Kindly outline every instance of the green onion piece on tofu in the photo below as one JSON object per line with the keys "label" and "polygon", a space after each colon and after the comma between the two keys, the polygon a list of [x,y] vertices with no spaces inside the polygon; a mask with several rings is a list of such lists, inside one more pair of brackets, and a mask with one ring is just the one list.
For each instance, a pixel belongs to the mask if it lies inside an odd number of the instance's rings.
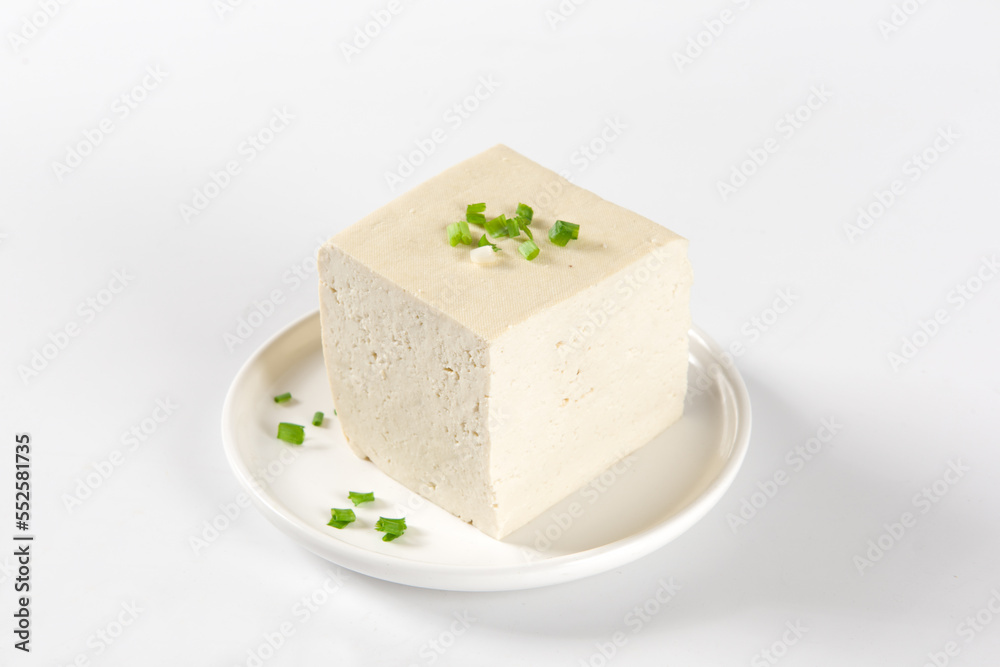
{"label": "green onion piece on tofu", "polygon": [[555,224],[549,231],[549,239],[555,244],[561,246],[565,246],[569,240],[578,238],[579,234],[579,225],[560,220],[557,220]]}
{"label": "green onion piece on tofu", "polygon": [[448,241],[451,247],[457,246],[461,241],[461,229],[457,223],[452,223],[447,226]]}
{"label": "green onion piece on tofu", "polygon": [[568,241],[572,239],[572,233],[567,230],[563,230],[558,224],[549,229],[548,236],[551,243],[563,247],[567,245]]}
{"label": "green onion piece on tofu", "polygon": [[507,224],[508,238],[515,238],[519,236],[520,232],[520,228],[516,219],[508,219]]}
{"label": "green onion piece on tofu", "polygon": [[342,529],[349,524],[356,521],[356,515],[352,509],[341,509],[331,508],[331,519],[328,525],[338,529]]}
{"label": "green onion piece on tofu", "polygon": [[493,219],[486,221],[484,226],[488,234],[493,237],[505,236],[507,232],[507,220],[504,214],[502,214]]}
{"label": "green onion piece on tofu", "polygon": [[291,423],[280,422],[278,426],[277,438],[288,443],[296,445],[301,445],[304,440],[304,426]]}
{"label": "green onion piece on tofu", "polygon": [[338,416],[337,411],[338,410],[334,409],[333,414],[336,416]]}
{"label": "green onion piece on tofu", "polygon": [[539,253],[539,249],[532,239],[520,244],[518,249],[524,258],[530,261],[536,258]]}
{"label": "green onion piece on tofu", "polygon": [[324,413],[320,411],[315,412],[311,422],[313,426],[321,426],[323,422],[324,418]]}
{"label": "green onion piece on tofu", "polygon": [[529,239],[533,240],[533,234],[529,228],[530,222],[522,217],[515,217],[515,221],[516,221],[520,229],[524,231],[529,238]]}
{"label": "green onion piece on tofu", "polygon": [[392,519],[380,517],[375,526],[375,530],[386,533],[382,538],[383,541],[390,542],[403,534],[407,528],[405,518]]}
{"label": "green onion piece on tofu", "polygon": [[516,216],[522,218],[526,220],[527,224],[531,223],[533,219],[533,208],[523,203],[519,203],[516,212]]}
{"label": "green onion piece on tofu", "polygon": [[459,244],[471,245],[472,240],[471,233],[467,221],[459,221],[459,222],[448,224],[447,229],[449,243],[453,248]]}
{"label": "green onion piece on tofu", "polygon": [[469,223],[483,226],[486,220],[484,213],[486,209],[486,203],[478,203],[476,204],[471,204],[467,206],[466,221]]}
{"label": "green onion piece on tofu", "polygon": [[287,392],[276,396],[275,395],[273,399],[275,403],[283,403],[289,401],[292,397],[291,392]]}
{"label": "green onion piece on tofu", "polygon": [[375,500],[374,492],[357,492],[351,491],[349,494],[349,498],[353,503],[356,506],[366,502],[371,502]]}

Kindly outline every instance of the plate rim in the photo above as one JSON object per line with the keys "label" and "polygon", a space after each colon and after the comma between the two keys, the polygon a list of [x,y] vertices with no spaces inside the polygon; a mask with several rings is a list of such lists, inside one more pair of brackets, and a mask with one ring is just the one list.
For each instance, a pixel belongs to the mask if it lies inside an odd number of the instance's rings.
{"label": "plate rim", "polygon": [[744,461],[749,447],[751,427],[751,406],[745,383],[735,364],[722,362],[724,350],[698,326],[692,324],[688,334],[696,336],[718,362],[718,370],[726,379],[733,391],[736,428],[730,453],[725,463],[707,487],[681,510],[656,524],[604,545],[516,565],[459,565],[427,562],[376,552],[318,533],[295,514],[283,511],[255,479],[239,453],[233,414],[233,406],[237,390],[260,358],[284,337],[311,319],[319,319],[319,309],[315,308],[276,331],[245,360],[229,385],[222,409],[222,441],[227,461],[241,486],[268,521],[320,557],[353,571],[387,581],[422,588],[458,591],[498,591],[527,589],[567,582],[606,571],[644,557],[674,540],[707,515],[733,483]]}

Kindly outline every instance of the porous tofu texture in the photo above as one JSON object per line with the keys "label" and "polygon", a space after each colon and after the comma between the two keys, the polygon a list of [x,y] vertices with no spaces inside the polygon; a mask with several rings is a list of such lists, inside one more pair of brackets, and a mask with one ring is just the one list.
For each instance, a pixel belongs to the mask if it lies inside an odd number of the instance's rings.
{"label": "porous tofu texture", "polygon": [[[496,146],[431,178],[332,238],[319,251],[320,297],[324,353],[339,420],[352,449],[393,478],[496,539],[508,535],[642,445],[682,416],[686,385],[691,274],[686,240],[645,218],[602,199],[503,146]],[[470,262],[468,246],[449,247],[445,225],[464,218],[467,203],[487,202],[487,217],[513,213],[519,201],[534,207],[533,233],[542,253],[531,263],[521,257],[513,240],[500,240],[501,260],[485,266]],[[550,244],[545,235],[558,218],[582,225],[580,237],[563,248]],[[473,226],[474,243],[483,230]]]}

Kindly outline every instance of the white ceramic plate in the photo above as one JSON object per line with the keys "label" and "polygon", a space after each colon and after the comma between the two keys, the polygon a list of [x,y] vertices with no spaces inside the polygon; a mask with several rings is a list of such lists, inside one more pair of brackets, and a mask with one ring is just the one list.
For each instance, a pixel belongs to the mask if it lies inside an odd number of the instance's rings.
{"label": "white ceramic plate", "polygon": [[[730,486],[748,450],[751,406],[739,372],[721,363],[719,347],[697,328],[690,331],[689,394],[684,417],[636,453],[502,541],[496,541],[402,486],[350,452],[335,418],[323,361],[318,310],[296,321],[267,341],[245,364],[232,383],[223,409],[222,432],[226,455],[236,475],[265,516],[281,530],[313,552],[344,567],[380,579],[426,588],[472,591],[513,590],[555,584],[606,571],[639,558],[668,543],[701,519]],[[359,521],[342,531],[326,526],[332,507],[352,507],[345,494],[350,491],[374,491],[378,501],[355,508]],[[372,526],[379,516],[406,516],[408,528],[403,538],[386,544]],[[285,444],[274,437],[280,421],[306,424],[306,440],[301,447]],[[314,411],[328,415],[321,428],[309,425]],[[293,401],[276,405],[271,398],[290,390]]]}

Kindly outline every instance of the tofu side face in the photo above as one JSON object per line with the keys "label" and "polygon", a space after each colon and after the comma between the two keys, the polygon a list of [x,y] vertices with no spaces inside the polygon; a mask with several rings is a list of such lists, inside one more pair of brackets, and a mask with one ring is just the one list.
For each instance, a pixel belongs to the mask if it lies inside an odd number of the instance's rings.
{"label": "tofu side face", "polygon": [[675,422],[682,415],[687,384],[689,303],[692,278],[684,240],[677,240],[652,252],[617,274],[528,320],[494,342],[491,348],[491,400],[496,416],[490,434],[490,482],[500,510],[497,519],[501,535],[509,534],[581,487]]}
{"label": "tofu side face", "polygon": [[488,345],[466,328],[412,297],[336,248],[324,247],[319,252],[321,271],[320,294],[323,349],[329,380],[341,427],[353,451],[408,488],[487,532],[495,530],[494,502],[488,481]]}

